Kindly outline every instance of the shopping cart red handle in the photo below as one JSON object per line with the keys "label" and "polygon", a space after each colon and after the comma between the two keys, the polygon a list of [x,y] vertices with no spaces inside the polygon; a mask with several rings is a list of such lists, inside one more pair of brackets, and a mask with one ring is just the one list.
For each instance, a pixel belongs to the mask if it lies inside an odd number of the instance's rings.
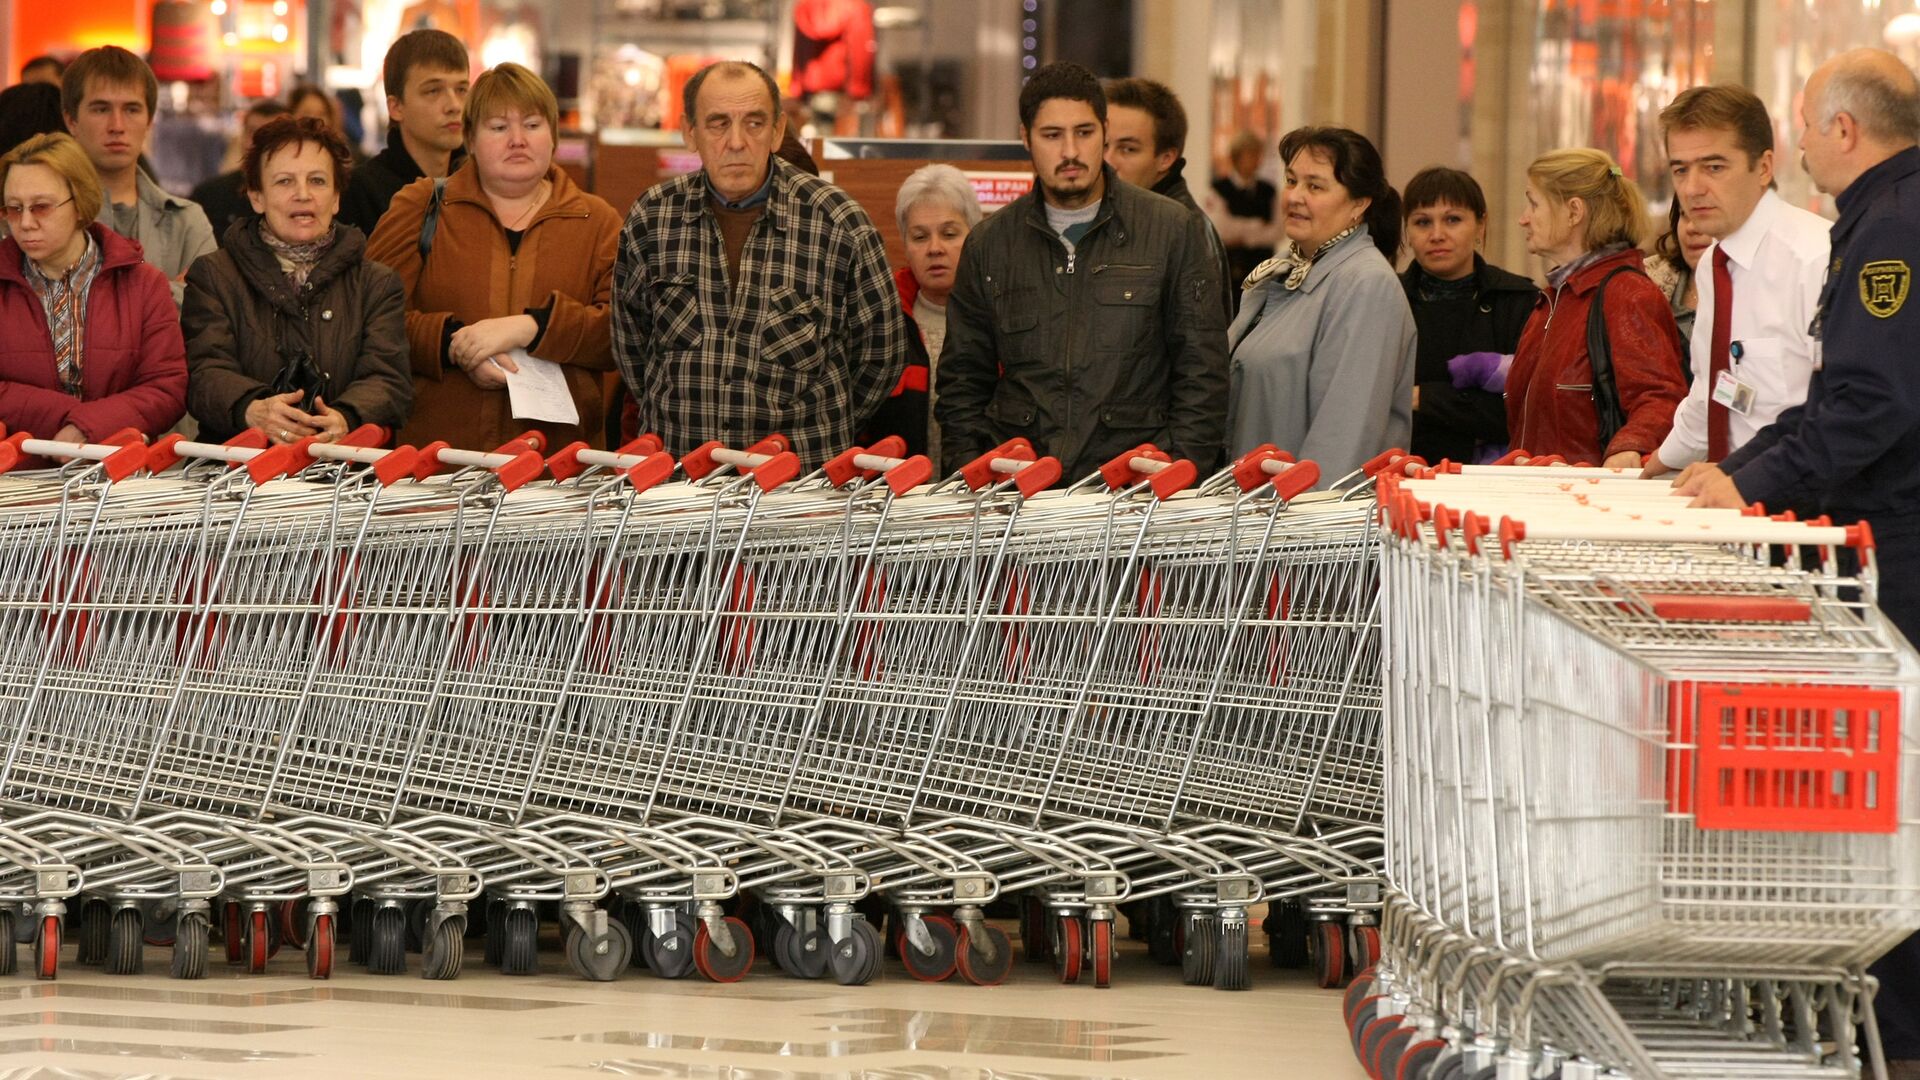
{"label": "shopping cart red handle", "polygon": [[419,466],[419,451],[407,444],[388,450],[335,443],[320,443],[302,439],[296,446],[310,459],[354,463],[368,466],[382,486],[390,486],[402,479],[416,476]]}
{"label": "shopping cart red handle", "polygon": [[384,427],[372,424],[364,424],[340,437],[333,445],[379,449],[386,446],[391,436],[391,431]]}
{"label": "shopping cart red handle", "polygon": [[145,445],[147,440],[145,434],[136,429],[129,427],[118,430],[98,440],[98,444],[110,446]]}
{"label": "shopping cart red handle", "polygon": [[826,464],[824,472],[835,487],[842,487],[856,478],[871,479],[884,473],[888,487],[897,495],[905,495],[931,479],[933,468],[930,460],[923,455],[902,458],[896,453],[881,452],[904,446],[904,441],[890,436],[872,449],[854,447],[837,456]]}
{"label": "shopping cart red handle", "polygon": [[881,457],[904,459],[907,455],[908,446],[906,441],[903,437],[896,435],[890,435],[885,437],[871,446],[866,448],[866,453]]}
{"label": "shopping cart red handle", "polygon": [[1503,554],[1511,559],[1514,544],[1531,540],[1583,540],[1619,542],[1797,545],[1824,547],[1851,547],[1860,552],[1863,559],[1873,546],[1871,531],[1864,523],[1845,527],[1782,522],[1761,518],[1675,514],[1661,521],[1590,517],[1522,521],[1503,516],[1498,530]]}
{"label": "shopping cart red handle", "polygon": [[1246,455],[1234,465],[1233,474],[1236,482],[1244,492],[1250,492],[1269,482],[1283,502],[1292,500],[1317,484],[1321,475],[1317,463],[1310,461],[1296,463],[1290,455],[1266,445]]}
{"label": "shopping cart red handle", "polygon": [[584,441],[573,442],[547,459],[547,471],[557,480],[567,480],[586,471],[589,467],[601,467],[623,472],[629,471],[648,458],[662,452],[662,444],[658,437],[650,434],[640,436],[612,452],[594,450]]}
{"label": "shopping cart red handle", "polygon": [[971,490],[980,490],[998,483],[1017,469],[997,469],[993,466],[995,461],[1034,462],[1037,456],[1030,442],[1023,438],[1017,438],[1006,442],[962,466],[959,471],[963,480]]}
{"label": "shopping cart red handle", "polygon": [[771,491],[796,477],[801,470],[797,456],[788,450],[772,448],[786,446],[786,439],[776,435],[762,441],[746,451],[732,450],[715,441],[704,444],[682,458],[681,467],[695,480],[703,479],[723,466],[731,466],[743,474],[751,476],[763,491]]}
{"label": "shopping cart red handle", "polygon": [[545,469],[545,462],[537,451],[520,444],[518,453],[511,452],[521,440],[507,443],[502,452],[485,453],[452,448],[442,441],[436,441],[418,451],[419,457],[414,472],[415,477],[422,480],[447,467],[487,469],[493,473],[507,491],[512,491],[539,476]]}
{"label": "shopping cart red handle", "polygon": [[184,436],[174,433],[164,436],[149,448],[147,470],[152,473],[160,473],[170,468],[185,457],[191,456],[209,460],[218,460],[237,465],[251,461],[254,456],[268,448],[269,441],[264,431],[257,428],[248,428],[217,446],[187,440]]}
{"label": "shopping cart red handle", "polygon": [[1524,449],[1515,447],[1511,449],[1505,454],[1489,464],[1495,466],[1508,466],[1522,464],[1529,456]]}
{"label": "shopping cart red handle", "polygon": [[144,469],[147,461],[147,448],[143,440],[121,444],[97,443],[76,444],[31,438],[27,433],[18,433],[5,440],[14,447],[16,455],[26,455],[98,462],[109,481],[118,482]]}

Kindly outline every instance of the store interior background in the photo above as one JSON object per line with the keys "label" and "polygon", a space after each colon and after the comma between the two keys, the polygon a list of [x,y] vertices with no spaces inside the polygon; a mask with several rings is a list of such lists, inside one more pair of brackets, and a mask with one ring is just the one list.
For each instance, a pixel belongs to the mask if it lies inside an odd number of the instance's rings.
{"label": "store interior background", "polygon": [[[1920,59],[1920,0],[882,0],[871,4],[876,61],[869,100],[842,104],[831,130],[818,118],[812,135],[1008,141],[1017,137],[1016,98],[1023,72],[1053,59],[1075,59],[1103,75],[1141,74],[1170,84],[1190,111],[1188,177],[1195,187],[1225,168],[1225,146],[1237,130],[1253,130],[1271,147],[1286,129],[1309,121],[1350,125],[1377,139],[1397,185],[1428,164],[1453,164],[1475,172],[1493,200],[1489,255],[1510,267],[1538,274],[1517,237],[1524,165],[1545,148],[1592,144],[1613,153],[1657,205],[1667,197],[1656,115],[1679,89],[1716,80],[1745,82],[1768,102],[1775,124],[1783,195],[1802,205],[1831,212],[1794,163],[1799,86],[1821,59],[1851,45],[1884,44],[1913,64]],[[245,104],[321,74],[328,88],[361,90],[368,149],[377,149],[385,131],[379,60],[402,26],[429,21],[462,35],[480,67],[512,58],[543,72],[560,93],[570,132],[559,158],[591,177],[607,146],[662,147],[662,170],[687,167],[674,124],[679,81],[709,58],[744,57],[790,73],[796,8],[817,0],[0,0],[0,42],[9,80],[27,57],[113,43],[154,55],[165,84],[154,154],[157,168],[187,170],[229,137]],[[630,196],[619,184],[602,194]]]}

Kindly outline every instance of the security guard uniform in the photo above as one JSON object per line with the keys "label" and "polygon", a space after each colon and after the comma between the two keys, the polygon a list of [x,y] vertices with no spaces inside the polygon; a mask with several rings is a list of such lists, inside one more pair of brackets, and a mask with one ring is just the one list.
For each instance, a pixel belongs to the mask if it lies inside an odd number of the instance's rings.
{"label": "security guard uniform", "polygon": [[[1744,498],[1775,511],[1791,509],[1808,516],[1826,513],[1839,525],[1868,520],[1877,543],[1879,606],[1910,642],[1920,645],[1920,297],[1911,297],[1915,269],[1920,266],[1920,149],[1909,147],[1866,171],[1836,197],[1841,216],[1833,227],[1830,263],[1811,332],[1816,341],[1816,365],[1805,404],[1787,411],[1721,464]],[[1920,935],[1899,946],[1871,970],[1883,980],[1876,1009],[1888,1058],[1920,1061]]]}

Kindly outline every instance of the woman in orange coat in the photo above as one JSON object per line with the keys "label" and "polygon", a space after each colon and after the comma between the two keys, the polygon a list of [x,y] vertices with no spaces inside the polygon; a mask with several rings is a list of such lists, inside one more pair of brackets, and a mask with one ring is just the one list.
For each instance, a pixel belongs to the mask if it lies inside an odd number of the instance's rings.
{"label": "woman in orange coat", "polygon": [[[621,217],[603,200],[582,190],[553,163],[558,107],[552,91],[527,68],[507,62],[479,76],[467,98],[464,119],[469,156],[437,193],[434,179],[418,180],[398,193],[369,241],[368,256],[398,272],[407,296],[407,328],[415,386],[412,417],[397,439],[417,445],[437,439],[465,448],[490,449],[529,429],[541,429],[554,447],[581,438],[600,445],[604,430],[603,373],[611,370],[609,302]],[[559,365],[579,418],[571,424],[514,417],[507,380],[520,373],[515,350]],[[426,244],[428,210],[438,201],[438,211]]]}

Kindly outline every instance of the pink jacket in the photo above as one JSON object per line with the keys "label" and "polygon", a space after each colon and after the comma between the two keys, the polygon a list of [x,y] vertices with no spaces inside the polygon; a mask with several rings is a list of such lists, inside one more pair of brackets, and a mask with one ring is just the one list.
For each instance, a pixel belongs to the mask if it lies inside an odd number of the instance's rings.
{"label": "pink jacket", "polygon": [[165,274],[145,262],[140,244],[96,223],[88,227],[104,259],[87,298],[83,343],[82,393],[77,399],[62,391],[45,310],[26,278],[23,253],[11,237],[0,242],[0,419],[9,434],[22,431],[47,439],[70,423],[91,441],[131,427],[153,439],[169,430],[185,411],[187,368],[179,316]]}

